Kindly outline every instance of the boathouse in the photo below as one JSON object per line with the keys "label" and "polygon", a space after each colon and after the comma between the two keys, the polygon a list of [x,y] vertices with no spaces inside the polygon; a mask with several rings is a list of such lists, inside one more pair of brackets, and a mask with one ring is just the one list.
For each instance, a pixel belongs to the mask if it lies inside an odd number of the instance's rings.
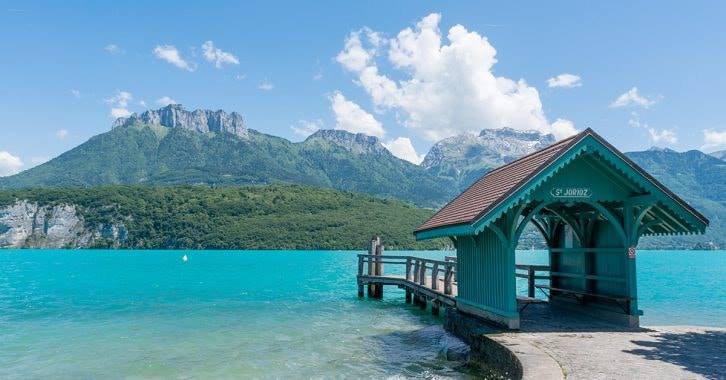
{"label": "boathouse", "polygon": [[637,326],[642,313],[638,307],[636,275],[637,245],[641,236],[659,236],[703,233],[709,223],[706,218],[589,128],[576,135],[490,171],[414,231],[418,240],[445,237],[451,238],[457,253],[456,275],[457,280],[456,309],[488,319],[511,328],[518,328],[520,321],[516,290],[515,265],[515,249],[526,225],[532,224],[540,231],[548,247],[550,274],[548,283],[536,286],[549,295],[551,303],[557,302],[619,319],[631,326]]}

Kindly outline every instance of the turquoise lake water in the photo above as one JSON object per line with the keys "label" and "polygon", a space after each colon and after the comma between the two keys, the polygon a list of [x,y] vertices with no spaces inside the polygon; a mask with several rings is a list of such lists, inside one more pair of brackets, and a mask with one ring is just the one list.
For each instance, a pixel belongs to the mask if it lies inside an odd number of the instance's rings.
{"label": "turquoise lake water", "polygon": [[[383,301],[356,298],[356,252],[310,251],[125,251],[4,250],[0,252],[0,378],[288,378],[333,377],[370,378],[395,377],[465,377],[456,363],[444,360],[439,353],[444,343],[438,326],[441,320],[404,303],[402,291],[387,289]],[[638,251],[638,287],[640,308],[644,310],[642,325],[687,325],[726,326],[726,251]],[[546,252],[519,252],[517,263],[546,263]],[[440,258],[451,252],[390,252]],[[189,259],[186,263],[180,259],[185,253]],[[522,282],[519,289],[524,293],[526,285]]]}

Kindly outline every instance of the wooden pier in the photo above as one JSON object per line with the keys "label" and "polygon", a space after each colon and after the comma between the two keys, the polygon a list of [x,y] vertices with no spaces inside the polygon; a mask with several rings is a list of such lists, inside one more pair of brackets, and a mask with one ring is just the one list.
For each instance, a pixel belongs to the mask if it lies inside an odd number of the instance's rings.
{"label": "wooden pier", "polygon": [[[383,298],[383,286],[395,286],[405,290],[405,297],[406,303],[412,303],[424,309],[430,302],[432,314],[439,315],[441,307],[457,308],[458,285],[456,268],[457,264],[456,257],[447,257],[443,260],[428,259],[414,256],[396,255],[383,255],[383,249],[372,248],[368,254],[358,254],[358,266],[357,281],[359,297],[364,297],[367,285],[369,298]],[[545,301],[535,298],[535,280],[550,278],[537,272],[548,272],[550,267],[542,265],[516,265],[517,272],[515,276],[528,279],[528,295],[516,297],[523,310],[528,304]],[[395,269],[389,274],[384,274],[384,265],[393,265]]]}

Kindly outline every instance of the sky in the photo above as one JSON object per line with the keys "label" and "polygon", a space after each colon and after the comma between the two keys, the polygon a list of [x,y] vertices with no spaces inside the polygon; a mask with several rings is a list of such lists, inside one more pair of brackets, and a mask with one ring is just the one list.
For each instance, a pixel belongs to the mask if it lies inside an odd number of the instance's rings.
{"label": "sky", "polygon": [[299,142],[316,129],[342,129],[376,136],[397,156],[418,163],[435,141],[454,135],[492,128],[532,129],[564,137],[590,126],[624,152],[658,146],[683,151],[697,148],[707,152],[726,149],[726,75],[726,4],[718,2],[587,2],[519,3],[398,1],[394,2],[164,2],[62,2],[0,1],[0,175],[7,175],[35,166],[111,128],[114,118],[176,102],[191,109],[220,109],[242,113],[249,128]]}

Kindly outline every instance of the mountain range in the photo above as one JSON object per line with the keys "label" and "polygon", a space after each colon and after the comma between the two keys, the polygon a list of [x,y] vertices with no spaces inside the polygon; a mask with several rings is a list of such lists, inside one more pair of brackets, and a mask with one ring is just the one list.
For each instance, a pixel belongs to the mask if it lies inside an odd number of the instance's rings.
{"label": "mountain range", "polygon": [[[466,134],[447,138],[434,144],[420,166],[398,158],[386,149],[378,138],[339,130],[319,130],[303,141],[297,143],[249,129],[240,114],[205,110],[187,111],[179,104],[115,120],[111,129],[43,164],[12,176],[0,178],[0,189],[51,187],[88,187],[111,184],[138,184],[161,185],[203,184],[212,186],[287,183],[365,193],[380,197],[401,199],[423,207],[438,208],[490,169],[556,142],[554,136],[537,132],[508,129],[484,129],[478,134]],[[706,236],[650,239],[645,242],[647,246],[689,247],[710,242],[726,246],[726,164],[716,152],[711,156],[695,150],[681,153],[666,149],[653,149],[625,154],[709,217],[712,223]]]}

